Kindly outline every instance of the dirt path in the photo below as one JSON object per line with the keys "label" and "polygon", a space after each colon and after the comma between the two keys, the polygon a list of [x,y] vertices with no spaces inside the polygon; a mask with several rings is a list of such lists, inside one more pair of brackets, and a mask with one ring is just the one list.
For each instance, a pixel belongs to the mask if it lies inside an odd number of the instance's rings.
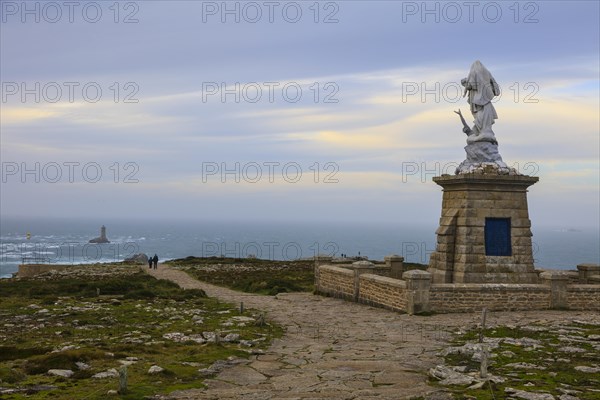
{"label": "dirt path", "polygon": [[[160,264],[158,270],[144,270],[154,276],[175,282],[184,288],[201,288],[210,296],[235,304],[244,303],[245,307],[266,311],[267,317],[287,329],[284,338],[275,341],[264,355],[253,356],[248,364],[235,366],[225,370],[212,379],[206,380],[208,388],[204,390],[188,390],[171,394],[168,399],[242,399],[246,400],[271,399],[335,399],[380,400],[403,399],[430,394],[440,390],[427,385],[427,370],[442,361],[435,354],[446,344],[451,332],[458,328],[466,328],[477,323],[480,316],[473,314],[451,314],[423,317],[400,314],[355,303],[305,293],[281,294],[274,297],[242,293],[196,280],[183,272]],[[488,316],[488,326],[499,324],[523,325],[535,321],[585,319],[589,317],[589,313],[549,311],[537,312],[493,313]]]}

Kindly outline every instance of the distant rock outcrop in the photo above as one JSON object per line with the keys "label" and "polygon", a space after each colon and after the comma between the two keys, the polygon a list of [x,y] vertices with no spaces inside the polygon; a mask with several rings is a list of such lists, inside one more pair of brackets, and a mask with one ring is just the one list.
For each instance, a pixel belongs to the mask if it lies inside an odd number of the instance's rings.
{"label": "distant rock outcrop", "polygon": [[106,243],[110,243],[106,236],[106,227],[103,225],[100,230],[100,236],[96,238],[89,240],[89,243],[95,243],[99,244]]}
{"label": "distant rock outcrop", "polygon": [[131,256],[124,259],[124,262],[129,263],[136,264],[140,264],[144,265],[148,263],[148,257],[147,255],[143,253],[139,253]]}

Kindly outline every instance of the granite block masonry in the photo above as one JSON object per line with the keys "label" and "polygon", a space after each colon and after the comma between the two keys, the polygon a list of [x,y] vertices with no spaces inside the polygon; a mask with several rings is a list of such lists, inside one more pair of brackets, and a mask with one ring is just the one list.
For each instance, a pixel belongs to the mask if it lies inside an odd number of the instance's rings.
{"label": "granite block masonry", "polygon": [[428,272],[432,273],[433,283],[518,283],[531,284],[540,282],[533,265],[531,222],[529,218],[527,198],[527,188],[537,182],[539,178],[522,175],[502,175],[491,173],[466,173],[451,176],[447,175],[433,178],[434,182],[443,187],[442,209],[439,227],[436,232],[437,236],[436,251],[431,254]]}
{"label": "granite block masonry", "polygon": [[375,263],[326,265],[316,261],[315,268],[318,272],[317,293],[409,314],[438,313],[479,312],[483,308],[494,311],[553,310],[583,310],[600,312],[600,266],[589,264],[578,266],[579,272],[588,276],[574,281],[570,280],[572,273],[567,271],[537,271],[540,283],[533,284],[519,283],[432,283],[432,273],[420,270],[408,270],[402,274],[402,279],[389,277],[389,269],[386,275],[381,275],[382,271]]}

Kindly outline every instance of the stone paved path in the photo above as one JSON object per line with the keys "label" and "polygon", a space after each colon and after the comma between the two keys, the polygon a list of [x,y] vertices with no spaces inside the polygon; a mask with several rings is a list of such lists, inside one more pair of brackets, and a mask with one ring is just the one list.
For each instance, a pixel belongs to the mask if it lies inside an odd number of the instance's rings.
{"label": "stone paved path", "polygon": [[[363,305],[306,293],[280,294],[275,297],[242,293],[196,280],[184,272],[159,264],[158,270],[143,269],[157,278],[168,279],[186,289],[202,288],[208,295],[236,305],[243,301],[245,306],[267,312],[267,317],[286,329],[285,335],[274,342],[264,355],[252,356],[249,363],[228,368],[212,379],[205,380],[209,388],[173,392],[167,399],[242,399],[246,400],[287,399],[385,400],[402,399],[432,394],[440,390],[427,385],[427,370],[442,361],[435,355],[446,343],[455,329],[471,327],[479,321],[479,314],[450,314],[425,317],[405,315]],[[535,321],[562,319],[586,319],[590,313],[549,311],[538,312],[492,313],[488,315],[488,326],[499,324],[523,325]]]}

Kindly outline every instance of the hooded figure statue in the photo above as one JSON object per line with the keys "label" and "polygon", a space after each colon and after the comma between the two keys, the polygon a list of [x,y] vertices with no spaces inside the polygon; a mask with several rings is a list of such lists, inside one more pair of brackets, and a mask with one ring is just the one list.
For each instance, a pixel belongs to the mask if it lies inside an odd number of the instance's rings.
{"label": "hooded figure statue", "polygon": [[498,118],[495,108],[491,102],[494,97],[499,95],[500,91],[498,84],[489,71],[478,59],[472,65],[468,77],[461,80],[461,83],[465,88],[464,96],[468,94],[467,102],[469,103],[472,114],[475,119],[472,131],[472,135],[469,135],[468,142],[483,141],[488,141],[493,143],[497,143],[491,127],[494,123],[494,120]]}
{"label": "hooded figure statue", "polygon": [[480,61],[475,61],[472,65],[467,78],[462,79],[461,83],[465,89],[464,95],[468,95],[467,99],[473,116],[475,120],[473,127],[469,127],[460,110],[454,112],[459,115],[463,126],[463,131],[467,136],[467,145],[465,149],[467,157],[456,169],[456,174],[469,173],[486,173],[490,171],[500,174],[517,174],[516,170],[507,166],[498,152],[498,144],[492,129],[494,122],[498,117],[495,109],[491,101],[500,94],[499,86],[489,71]]}

